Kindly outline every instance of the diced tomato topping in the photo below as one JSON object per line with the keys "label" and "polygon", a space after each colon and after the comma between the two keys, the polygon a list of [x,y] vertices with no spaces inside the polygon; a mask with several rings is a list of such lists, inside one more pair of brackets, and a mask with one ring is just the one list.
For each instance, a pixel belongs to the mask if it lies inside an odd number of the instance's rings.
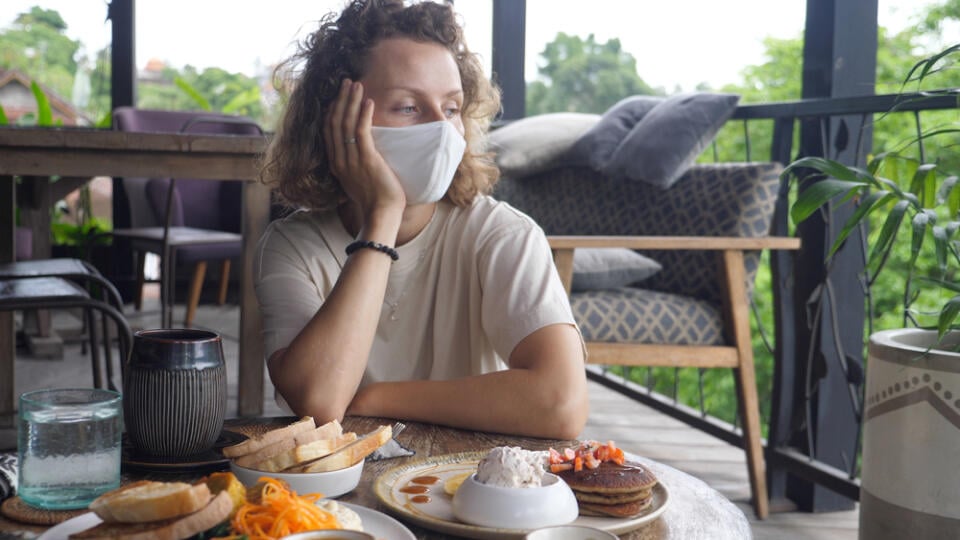
{"label": "diced tomato topping", "polygon": [[585,467],[589,469],[597,468],[605,461],[610,461],[622,465],[625,461],[625,455],[622,449],[618,448],[611,439],[604,444],[594,440],[582,441],[576,448],[565,448],[561,450],[549,449],[548,461],[552,472],[567,470],[581,471]]}

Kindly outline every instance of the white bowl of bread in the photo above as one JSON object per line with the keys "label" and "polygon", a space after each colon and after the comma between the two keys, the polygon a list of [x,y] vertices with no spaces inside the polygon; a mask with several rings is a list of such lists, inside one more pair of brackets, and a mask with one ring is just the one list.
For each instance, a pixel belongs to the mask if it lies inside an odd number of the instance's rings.
{"label": "white bowl of bread", "polygon": [[308,416],[287,425],[248,439],[240,443],[223,449],[223,454],[230,459],[230,469],[245,486],[254,486],[261,477],[271,477],[283,480],[295,491],[302,494],[319,493],[326,497],[336,497],[352,491],[358,484],[361,477],[365,458],[375,450],[388,442],[392,436],[391,426],[383,425],[368,433],[360,435],[353,432],[344,432],[342,426],[336,420],[317,426],[313,418]]}

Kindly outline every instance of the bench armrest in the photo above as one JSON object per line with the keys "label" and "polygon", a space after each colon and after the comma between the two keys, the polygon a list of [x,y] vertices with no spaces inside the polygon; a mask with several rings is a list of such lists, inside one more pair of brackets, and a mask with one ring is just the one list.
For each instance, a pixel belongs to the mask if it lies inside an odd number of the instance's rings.
{"label": "bench armrest", "polygon": [[704,237],[692,236],[548,236],[547,238],[554,255],[554,261],[561,279],[569,295],[573,273],[573,253],[576,248],[621,248],[645,250],[704,250],[727,251],[750,251],[767,249],[796,250],[800,249],[800,239],[792,237],[718,237],[708,236]]}

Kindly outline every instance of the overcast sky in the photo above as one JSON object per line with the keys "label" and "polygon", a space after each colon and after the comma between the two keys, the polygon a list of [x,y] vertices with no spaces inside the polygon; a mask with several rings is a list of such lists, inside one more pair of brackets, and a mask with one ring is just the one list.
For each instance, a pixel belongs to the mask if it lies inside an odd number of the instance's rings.
{"label": "overcast sky", "polygon": [[[600,42],[618,36],[625,50],[636,57],[639,76],[652,86],[689,91],[704,80],[714,87],[740,81],[739,72],[745,67],[763,62],[763,38],[772,37],[787,39],[802,36],[806,0],[527,0],[526,74],[529,81],[535,77],[539,52],[560,31],[585,37],[592,32]],[[142,68],[153,57],[179,68],[189,63],[199,68],[214,66],[251,75],[260,66],[269,66],[290,53],[292,41],[315,28],[316,22],[327,11],[341,7],[344,0],[277,0],[267,3],[257,0],[137,0],[137,65]],[[104,22],[107,0],[2,0],[0,27],[7,27],[18,14],[37,4],[59,11],[69,25],[68,36],[82,41],[90,55],[110,41],[109,22]],[[461,13],[471,48],[482,54],[489,66],[491,0],[455,0],[456,9]],[[942,3],[935,0],[879,0],[879,23],[896,31],[914,22],[923,5]]]}

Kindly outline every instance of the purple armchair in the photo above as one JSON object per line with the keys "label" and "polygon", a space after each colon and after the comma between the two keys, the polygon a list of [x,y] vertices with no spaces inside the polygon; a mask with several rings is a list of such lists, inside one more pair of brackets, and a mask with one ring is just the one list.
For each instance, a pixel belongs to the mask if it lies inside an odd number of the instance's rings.
{"label": "purple armchair", "polygon": [[[124,178],[122,186],[129,210],[130,228],[115,228],[113,235],[118,239],[127,240],[136,257],[137,286],[134,295],[135,309],[141,309],[145,254],[154,253],[161,257],[161,325],[171,327],[177,265],[188,265],[193,269],[184,324],[187,328],[192,324],[209,261],[220,261],[222,265],[218,303],[223,304],[226,300],[231,260],[240,256],[242,248],[241,225],[241,181],[158,178]],[[113,112],[113,125],[115,130],[137,132],[194,133],[246,135],[260,135],[264,133],[256,123],[247,118],[204,112],[168,111],[120,107]]]}

